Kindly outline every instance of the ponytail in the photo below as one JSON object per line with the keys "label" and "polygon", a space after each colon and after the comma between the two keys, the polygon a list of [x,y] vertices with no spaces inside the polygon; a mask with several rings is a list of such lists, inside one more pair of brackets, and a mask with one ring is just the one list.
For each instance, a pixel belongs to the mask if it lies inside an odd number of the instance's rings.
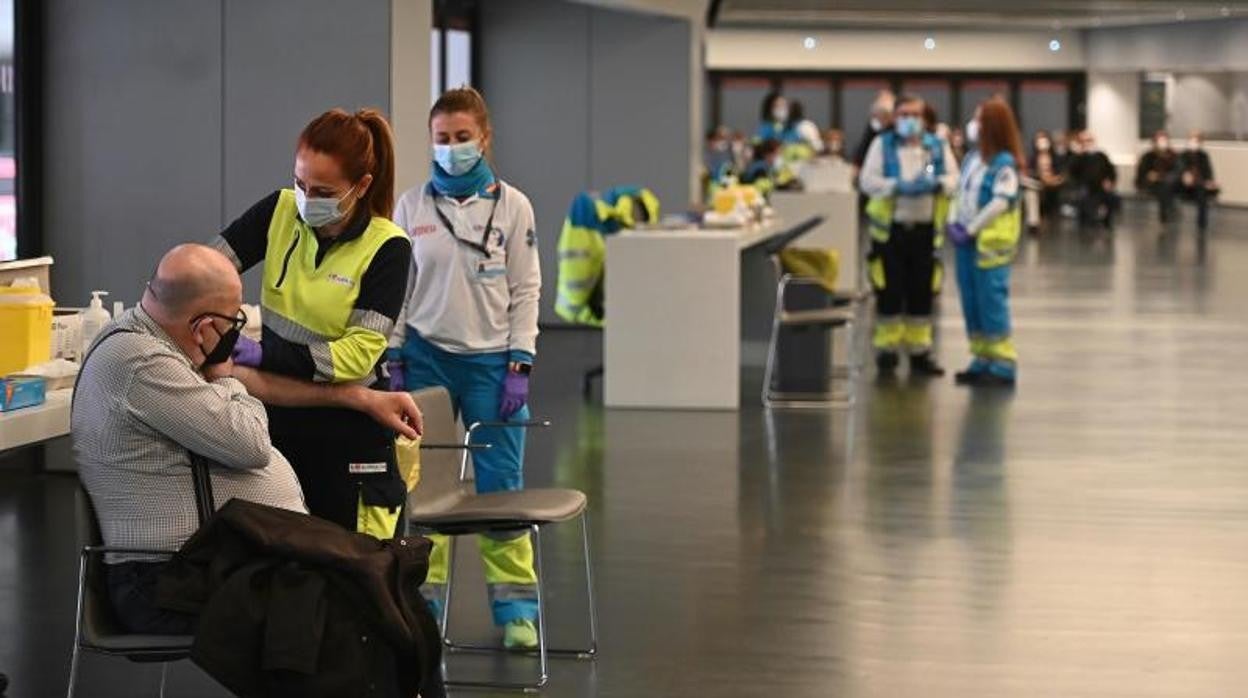
{"label": "ponytail", "polygon": [[361,201],[373,216],[389,218],[393,212],[395,172],[394,140],[390,126],[380,111],[368,107],[351,114],[336,108],[324,113],[308,124],[299,137],[297,149],[306,148],[329,155],[337,161],[348,179],[356,183],[367,174],[372,174],[373,180]]}

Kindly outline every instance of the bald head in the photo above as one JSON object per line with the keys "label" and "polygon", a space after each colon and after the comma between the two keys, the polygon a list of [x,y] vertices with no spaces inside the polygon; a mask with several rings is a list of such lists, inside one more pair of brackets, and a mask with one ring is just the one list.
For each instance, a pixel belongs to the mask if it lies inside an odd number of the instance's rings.
{"label": "bald head", "polygon": [[206,246],[197,244],[183,244],[172,249],[161,259],[154,277],[149,283],[148,297],[152,300],[149,310],[161,320],[173,321],[188,320],[204,313],[234,314],[241,300],[241,280],[232,263],[220,253]]}

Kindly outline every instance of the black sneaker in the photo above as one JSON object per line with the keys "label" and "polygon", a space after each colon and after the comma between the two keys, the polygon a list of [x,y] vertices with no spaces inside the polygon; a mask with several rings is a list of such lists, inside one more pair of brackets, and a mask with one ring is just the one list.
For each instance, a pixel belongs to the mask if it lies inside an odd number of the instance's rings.
{"label": "black sneaker", "polygon": [[898,366],[900,360],[898,354],[894,352],[881,351],[877,353],[876,360],[877,369],[882,374],[890,374],[894,372]]}
{"label": "black sneaker", "polygon": [[1016,378],[1002,376],[989,372],[980,373],[971,384],[977,387],[989,387],[1014,388],[1016,384]]}
{"label": "black sneaker", "polygon": [[963,370],[954,374],[955,383],[959,385],[971,385],[976,383],[986,372],[982,371]]}
{"label": "black sneaker", "polygon": [[911,375],[934,377],[944,376],[946,370],[935,362],[931,357],[929,353],[914,355],[910,357],[910,369]]}

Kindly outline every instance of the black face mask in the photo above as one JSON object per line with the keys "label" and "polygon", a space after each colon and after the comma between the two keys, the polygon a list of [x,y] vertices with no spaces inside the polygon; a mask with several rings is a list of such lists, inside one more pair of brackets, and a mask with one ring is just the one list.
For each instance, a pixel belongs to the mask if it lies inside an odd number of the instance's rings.
{"label": "black face mask", "polygon": [[232,328],[223,334],[215,347],[206,356],[202,366],[209,366],[222,363],[229,359],[240,336],[240,330],[236,328]]}
{"label": "black face mask", "polygon": [[246,325],[247,320],[246,315],[240,311],[240,317],[232,318],[214,313],[206,313],[192,320],[192,325],[205,318],[219,318],[232,323],[230,329],[222,333],[218,342],[211,352],[207,352],[201,367],[209,366],[223,363],[230,358],[240,336],[242,327]]}

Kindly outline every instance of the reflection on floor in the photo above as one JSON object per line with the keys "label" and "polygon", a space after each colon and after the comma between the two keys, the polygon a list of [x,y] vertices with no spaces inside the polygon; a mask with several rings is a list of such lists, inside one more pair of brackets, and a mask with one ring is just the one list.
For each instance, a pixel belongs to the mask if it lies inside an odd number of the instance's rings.
{"label": "reflection on floor", "polygon": [[[1018,393],[966,391],[948,380],[865,386],[853,412],[762,412],[752,396],[741,414],[607,411],[579,400],[580,370],[598,361],[598,338],[577,331],[545,334],[534,408],[556,420],[556,428],[532,437],[527,480],[582,488],[590,493],[604,645],[597,664],[555,661],[549,696],[986,696],[1241,696],[1248,673],[1248,422],[1248,211],[1220,210],[1206,245],[1198,245],[1190,222],[1163,232],[1149,209],[1132,205],[1116,233],[1053,231],[1026,242],[1014,281],[1017,334],[1023,360]],[[0,668],[13,676],[12,696],[51,696],[62,692],[72,628],[75,552],[71,526],[73,479],[9,469],[0,472]],[[584,625],[575,527],[547,539],[553,636],[556,642],[575,642]],[[85,696],[154,695],[157,669],[90,657],[83,666]],[[466,639],[491,638],[476,564],[466,555],[458,625]],[[952,288],[943,302],[941,354],[950,367],[961,363],[966,348]],[[509,675],[533,668],[531,662],[455,656],[450,661],[455,676]],[[171,696],[224,695],[185,663],[171,673]]]}

